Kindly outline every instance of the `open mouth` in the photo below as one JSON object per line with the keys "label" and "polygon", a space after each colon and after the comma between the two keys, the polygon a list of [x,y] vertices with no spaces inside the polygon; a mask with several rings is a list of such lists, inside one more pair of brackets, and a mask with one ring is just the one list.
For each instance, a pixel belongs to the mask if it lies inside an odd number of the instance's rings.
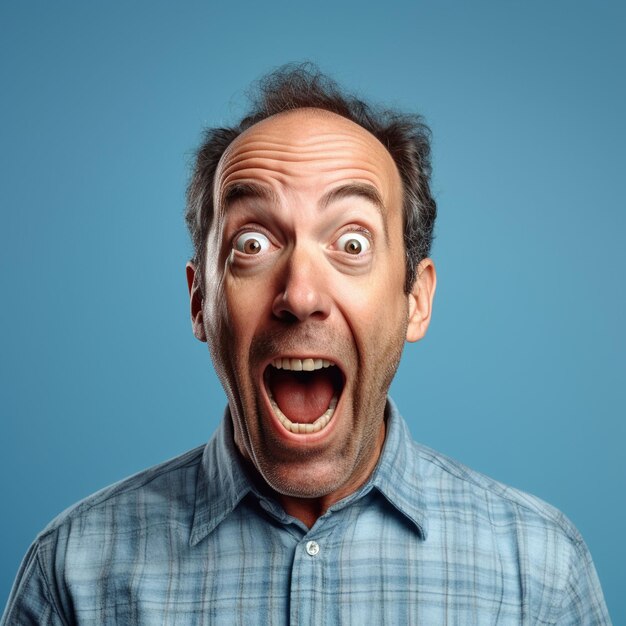
{"label": "open mouth", "polygon": [[286,430],[298,434],[307,434],[319,432],[328,425],[332,418],[344,385],[344,378],[339,367],[331,361],[320,358],[295,358],[283,357],[274,359],[266,368],[264,374],[264,382],[274,414]]}

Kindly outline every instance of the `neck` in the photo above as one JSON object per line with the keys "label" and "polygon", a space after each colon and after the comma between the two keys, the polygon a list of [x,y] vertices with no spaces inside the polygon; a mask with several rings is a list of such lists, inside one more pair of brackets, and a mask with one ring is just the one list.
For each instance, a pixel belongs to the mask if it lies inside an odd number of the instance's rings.
{"label": "neck", "polygon": [[336,490],[326,495],[315,498],[305,498],[281,494],[270,488],[272,494],[279,502],[287,514],[303,522],[308,528],[312,528],[318,518],[325,514],[331,506],[355,492],[369,479],[377,463],[381,453],[385,437],[386,423],[382,421],[376,453],[370,456],[358,471],[346,483]]}

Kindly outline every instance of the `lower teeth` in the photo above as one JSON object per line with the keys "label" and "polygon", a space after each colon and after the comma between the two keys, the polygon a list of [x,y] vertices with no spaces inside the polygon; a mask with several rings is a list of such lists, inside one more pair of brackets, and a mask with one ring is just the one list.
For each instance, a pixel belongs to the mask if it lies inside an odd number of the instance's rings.
{"label": "lower teeth", "polygon": [[308,434],[317,432],[323,429],[330,421],[334,413],[337,403],[337,397],[333,396],[328,408],[325,412],[312,423],[296,423],[288,419],[280,409],[273,397],[269,394],[270,402],[275,413],[282,425],[288,430],[293,433],[300,434],[304,433]]}

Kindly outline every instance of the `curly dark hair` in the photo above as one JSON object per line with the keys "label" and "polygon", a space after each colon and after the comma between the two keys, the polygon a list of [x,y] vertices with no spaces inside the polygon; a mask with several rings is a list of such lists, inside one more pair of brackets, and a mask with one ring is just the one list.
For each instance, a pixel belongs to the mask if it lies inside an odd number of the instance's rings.
{"label": "curly dark hair", "polygon": [[199,271],[200,287],[203,283],[207,239],[214,212],[213,189],[215,174],[220,159],[233,140],[253,125],[275,114],[302,108],[318,108],[340,115],[358,124],[377,138],[387,149],[395,161],[403,183],[404,239],[406,262],[405,291],[409,293],[415,281],[418,264],[430,254],[436,211],[436,203],[430,192],[431,163],[430,158],[430,131],[420,116],[372,106],[353,95],[344,93],[335,81],[323,74],[311,63],[285,65],[263,77],[258,83],[251,99],[251,110],[236,126],[205,129],[202,143],[197,151],[192,175],[187,190],[186,221],[194,247],[193,261]]}

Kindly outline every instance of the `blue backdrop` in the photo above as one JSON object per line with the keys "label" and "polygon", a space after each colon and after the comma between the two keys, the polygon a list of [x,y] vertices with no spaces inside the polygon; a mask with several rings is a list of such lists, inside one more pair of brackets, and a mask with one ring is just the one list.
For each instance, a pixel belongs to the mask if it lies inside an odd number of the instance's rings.
{"label": "blue backdrop", "polygon": [[0,603],[4,602],[21,558],[35,534],[59,511],[102,486],[206,441],[220,417],[225,399],[211,368],[206,347],[192,339],[183,266],[190,251],[182,217],[189,160],[202,126],[232,122],[242,110],[243,90],[264,72],[287,61],[310,59],[368,98],[424,113],[434,132],[434,187],[440,210],[434,254],[440,276],[434,318],[426,340],[408,348],[392,391],[416,438],[494,477],[546,499],[563,510],[579,528],[590,546],[615,624],[626,623],[623,581],[626,474],[625,449],[625,229],[624,192],[626,13],[621,2],[413,2],[367,7],[364,2],[150,3],[5,2],[0,5],[1,236],[1,430]]}

